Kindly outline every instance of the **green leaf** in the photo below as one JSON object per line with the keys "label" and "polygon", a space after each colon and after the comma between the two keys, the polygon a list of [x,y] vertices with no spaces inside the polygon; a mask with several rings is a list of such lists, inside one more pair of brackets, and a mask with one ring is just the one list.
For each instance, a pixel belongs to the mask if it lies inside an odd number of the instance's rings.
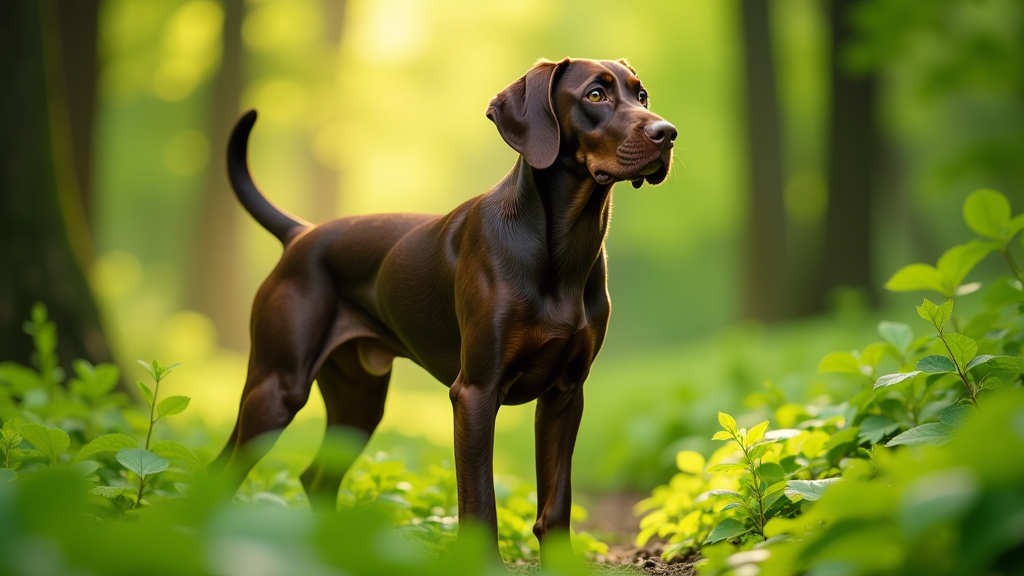
{"label": "green leaf", "polygon": [[16,471],[12,469],[8,468],[0,468],[0,485],[15,480],[18,476]]}
{"label": "green leaf", "polygon": [[146,371],[155,379],[157,378],[157,374],[156,370],[157,366],[155,359],[152,364],[152,365],[140,359],[136,361],[147,370]]}
{"label": "green leaf", "polygon": [[942,410],[936,415],[942,423],[954,428],[960,428],[973,413],[978,411],[970,405],[966,404],[954,404]]}
{"label": "green leaf", "polygon": [[718,416],[718,420],[721,426],[727,431],[734,433],[736,432],[736,423],[734,418],[728,414],[719,411]]}
{"label": "green leaf", "polygon": [[[992,252],[1000,248],[997,244],[990,242],[976,241],[965,244],[954,246],[945,252],[939,259],[937,263],[937,268],[947,284],[954,288],[959,287],[963,280],[977,264]],[[946,294],[951,297],[954,294]]]}
{"label": "green leaf", "polygon": [[929,423],[918,426],[898,435],[885,445],[889,447],[900,445],[916,446],[933,445],[941,445],[950,441],[955,433],[955,428],[943,423]]}
{"label": "green leaf", "polygon": [[920,317],[927,321],[940,332],[952,314],[953,302],[951,299],[940,305],[936,305],[926,298],[921,305],[917,307],[917,311]]}
{"label": "green leaf", "polygon": [[840,431],[832,435],[822,448],[827,451],[829,451],[844,444],[855,442],[859,433],[859,427],[851,427]]}
{"label": "green leaf", "polygon": [[979,384],[978,390],[991,389],[997,389],[1002,387],[1003,383],[1000,378],[989,375],[987,375]]}
{"label": "green leaf", "polygon": [[[161,441],[153,444],[150,449],[154,453],[164,458],[172,460],[177,460],[183,463],[188,470],[193,471],[202,467],[201,463],[197,456],[187,447],[180,443],[172,441]],[[702,463],[701,468],[703,468],[703,458]]]}
{"label": "green leaf", "polygon": [[943,355],[931,355],[923,357],[919,360],[916,367],[920,372],[931,373],[935,373],[956,372],[956,367],[950,358]]}
{"label": "green leaf", "polygon": [[0,439],[2,439],[2,443],[12,448],[19,445],[23,439],[20,433],[23,424],[21,420],[17,418],[14,418],[4,423],[3,427],[0,430]]}
{"label": "green leaf", "polygon": [[727,501],[742,504],[746,503],[745,502],[744,496],[737,492],[728,490],[710,490],[699,495],[694,499],[694,503],[698,503],[713,497],[723,499]]}
{"label": "green leaf", "polygon": [[705,545],[710,544],[737,537],[748,532],[751,528],[747,528],[742,522],[734,518],[726,518],[714,527],[704,542]]}
{"label": "green leaf", "polygon": [[116,456],[117,460],[128,469],[143,478],[147,476],[155,474],[167,469],[170,463],[167,460],[148,450],[135,448],[130,449],[123,449],[118,452]]}
{"label": "green leaf", "polygon": [[98,437],[81,449],[74,457],[74,461],[79,461],[89,456],[99,453],[109,451],[118,451],[127,448],[138,448],[138,443],[132,438],[123,434],[116,433],[114,434],[109,434]]}
{"label": "green leaf", "polygon": [[912,378],[923,372],[918,370],[906,373],[896,373],[883,376],[878,379],[875,383],[873,389],[885,388]]}
{"label": "green leaf", "polygon": [[1018,304],[1024,301],[1024,293],[1020,281],[1016,279],[1006,278],[1001,278],[991,282],[985,295],[984,300],[985,305],[990,308],[997,309],[1002,308],[1010,304]]}
{"label": "green leaf", "polygon": [[98,469],[100,465],[98,462],[90,460],[84,460],[76,462],[70,466],[70,469],[75,472],[84,477],[90,476],[92,474]]}
{"label": "green leaf", "polygon": [[1007,240],[1007,242],[1013,238],[1018,233],[1022,230],[1024,230],[1024,214],[1020,214],[1010,219],[1004,230],[1003,238]]}
{"label": "green leaf", "polygon": [[712,438],[712,440],[723,440],[727,441],[730,440],[734,440],[734,436],[730,432],[726,431],[717,431]]}
{"label": "green leaf", "polygon": [[770,421],[764,421],[752,427],[746,436],[745,440],[747,448],[753,445],[762,439]]}
{"label": "green leaf", "polygon": [[768,440],[756,444],[748,449],[748,457],[752,460],[756,460],[763,457],[771,448],[775,441],[773,440]]}
{"label": "green leaf", "polygon": [[97,495],[112,499],[124,495],[134,496],[134,490],[129,487],[101,486],[96,486],[89,491],[90,494]]}
{"label": "green leaf", "polygon": [[982,365],[996,358],[996,356],[992,355],[979,355],[970,361],[966,366],[964,370],[966,372],[970,370],[979,365]]}
{"label": "green leaf", "polygon": [[860,424],[858,435],[861,439],[872,444],[877,444],[886,436],[898,430],[900,426],[892,417],[885,415],[870,415],[863,420]]}
{"label": "green leaf", "polygon": [[987,365],[993,370],[1008,371],[1018,373],[1024,373],[1024,357],[1020,356],[997,356],[987,361]]}
{"label": "green leaf", "polygon": [[72,365],[77,377],[69,383],[69,387],[94,403],[107,394],[115,387],[120,376],[120,371],[118,367],[109,363],[102,363],[94,367],[90,362],[83,360],[74,360]]}
{"label": "green leaf", "polygon": [[952,296],[954,287],[947,284],[941,272],[936,268],[927,264],[918,263],[905,266],[896,272],[883,287],[891,291],[900,292],[926,290],[932,290],[940,293],[948,297]]}
{"label": "green leaf", "polygon": [[969,228],[979,235],[1004,242],[1010,238],[1005,238],[1006,230],[1010,220],[1011,212],[1010,203],[1004,195],[996,191],[988,189],[979,189],[968,196],[963,205],[963,217]]}
{"label": "green leaf", "polygon": [[136,381],[146,401],[148,406],[152,407],[154,399],[153,394],[149,387],[141,381]]}
{"label": "green leaf", "polygon": [[731,472],[734,471],[745,471],[746,467],[742,465],[738,464],[717,464],[712,466],[707,469],[707,473]]}
{"label": "green leaf", "polygon": [[767,498],[767,497],[775,495],[775,494],[784,492],[787,486],[787,481],[781,481],[770,486],[764,491],[763,496]]}
{"label": "green leaf", "polygon": [[913,330],[906,324],[888,321],[884,321],[879,323],[877,330],[880,336],[887,342],[893,345],[901,355],[906,353],[909,349],[913,341]]}
{"label": "green leaf", "polygon": [[789,480],[786,485],[785,494],[788,498],[793,499],[799,497],[809,501],[815,501],[821,498],[828,486],[842,480],[839,477],[816,480]]}
{"label": "green leaf", "polygon": [[13,362],[4,362],[0,364],[0,382],[10,386],[10,389],[18,395],[24,395],[30,391],[40,388],[43,384],[38,373],[32,369]]}
{"label": "green leaf", "polygon": [[191,398],[184,396],[170,396],[159,402],[157,409],[158,418],[169,416],[181,413],[188,407]]}
{"label": "green leaf", "polygon": [[886,349],[886,344],[879,342],[875,342],[867,346],[861,351],[859,361],[863,372],[866,367],[870,367],[871,374],[882,359]]}
{"label": "green leaf", "polygon": [[819,362],[818,369],[818,373],[845,373],[863,376],[860,362],[851,354],[847,352],[834,352],[827,355]]}
{"label": "green leaf", "polygon": [[33,447],[41,453],[52,462],[55,462],[58,456],[68,449],[70,443],[70,439],[67,433],[58,428],[48,428],[38,424],[25,424],[21,430],[21,436],[33,445]]}
{"label": "green leaf", "polygon": [[779,464],[772,462],[767,462],[761,464],[757,469],[758,476],[764,481],[766,487],[785,480],[785,471]]}
{"label": "green leaf", "polygon": [[944,336],[945,341],[950,350],[957,365],[962,368],[966,367],[970,361],[974,359],[978,351],[978,344],[972,339],[959,333],[952,333]]}
{"label": "green leaf", "polygon": [[686,473],[694,475],[700,475],[704,473],[706,462],[703,456],[698,452],[686,450],[678,452],[676,458],[676,463],[679,470]]}

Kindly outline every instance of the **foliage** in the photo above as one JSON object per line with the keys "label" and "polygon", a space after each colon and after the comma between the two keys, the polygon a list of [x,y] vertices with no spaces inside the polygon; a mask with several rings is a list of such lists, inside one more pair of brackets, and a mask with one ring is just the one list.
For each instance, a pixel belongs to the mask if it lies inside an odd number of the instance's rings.
{"label": "foliage", "polygon": [[[83,360],[73,362],[75,376],[66,383],[55,354],[57,335],[55,323],[48,320],[45,306],[40,303],[34,306],[25,330],[35,342],[34,369],[9,362],[0,363],[0,416],[3,420],[4,475],[9,481],[46,470],[69,469],[81,476],[91,494],[103,497],[90,511],[94,518],[122,518],[136,514],[141,507],[180,500],[200,467],[199,459],[184,445],[167,439],[151,445],[153,426],[161,418],[182,412],[187,405],[187,398],[171,396],[158,403],[156,395],[143,383],[138,383],[151,410],[147,419],[126,394],[115,389],[120,378],[120,370],[112,364],[93,365]],[[155,381],[158,394],[160,381],[175,367],[163,367],[154,361],[150,364],[142,363]],[[141,449],[137,438],[146,438]]]}
{"label": "foliage", "polygon": [[878,450],[876,479],[846,479],[826,491],[819,501],[795,518],[773,520],[765,529],[773,544],[736,554],[733,546],[708,547],[702,551],[709,559],[701,574],[750,573],[756,563],[762,576],[808,574],[883,575],[954,574],[1019,574],[1024,561],[1024,536],[1019,523],[1024,514],[1024,497],[1019,489],[1024,483],[1024,394],[1018,389],[999,392],[982,400],[983,418],[972,418],[949,444],[914,450]]}
{"label": "foliage", "polygon": [[[486,560],[457,552],[457,494],[454,470],[446,461],[417,474],[384,453],[360,457],[345,478],[338,498],[343,512],[338,518],[316,518],[301,510],[306,500],[299,480],[285,469],[256,468],[236,495],[234,507],[226,508],[215,479],[206,478],[199,458],[187,446],[169,439],[154,440],[155,425],[166,417],[183,413],[190,403],[188,396],[161,396],[161,385],[177,366],[141,361],[153,384],[137,383],[146,410],[141,410],[116,388],[121,373],[114,365],[75,361],[76,376],[65,385],[55,354],[56,328],[47,318],[45,307],[37,304],[25,329],[36,341],[35,369],[8,362],[0,364],[0,448],[4,460],[0,473],[0,517],[10,518],[1,541],[0,572],[18,574],[42,559],[11,552],[45,534],[62,552],[54,571],[91,568],[103,573],[159,572],[181,574],[249,570],[220,564],[241,562],[236,553],[217,548],[235,540],[264,544],[284,536],[280,531],[289,525],[314,540],[315,555],[296,559],[294,534],[262,554],[317,570],[320,564],[363,573],[381,573],[414,567],[417,573],[484,573]],[[540,550],[532,531],[537,499],[532,487],[511,478],[498,482],[499,547],[506,561],[536,561]],[[131,538],[139,555],[102,557],[105,537]],[[607,546],[584,532],[572,536],[576,554],[587,557],[607,552]],[[369,538],[389,543],[400,537],[402,543],[388,546],[414,550],[399,559],[385,550],[358,547]],[[584,520],[587,512],[574,505],[574,520]],[[345,551],[358,550],[357,556],[333,551],[340,540]],[[164,562],[158,570],[150,565],[155,554]],[[252,520],[270,523],[253,530]],[[478,537],[467,527],[468,542]]]}
{"label": "foliage", "polygon": [[[918,456],[891,449],[900,446],[942,446],[952,441],[980,409],[987,414],[1004,400],[982,395],[985,390],[1020,386],[1024,365],[1019,346],[1024,339],[1024,291],[1010,245],[1024,226],[1024,216],[1011,217],[1008,201],[998,192],[980,189],[964,202],[964,218],[970,228],[986,238],[949,249],[936,265],[915,264],[899,269],[886,286],[892,290],[931,290],[947,297],[939,305],[925,298],[916,313],[931,327],[931,333],[916,338],[911,326],[891,321],[878,324],[879,340],[857,351],[830,353],[821,360],[818,370],[860,382],[861,391],[845,402],[801,404],[779,402],[774,414],[787,428],[769,430],[767,420],[744,430],[731,415],[719,413],[722,429],[713,438],[728,442],[705,466],[699,453],[681,452],[678,458],[680,474],[637,506],[637,512],[654,511],[641,520],[640,545],[654,534],[670,538],[665,557],[696,551],[703,546],[732,540],[745,551],[730,559],[731,543],[703,549],[710,560],[703,570],[715,573],[770,557],[780,541],[799,538],[784,548],[787,560],[768,564],[779,574],[801,573],[820,559],[837,560],[808,542],[853,542],[863,535],[858,504],[870,495],[874,501],[895,502],[900,494],[878,476],[901,475],[908,481],[930,482]],[[956,316],[955,301],[981,289],[980,283],[964,284],[964,280],[981,259],[995,251],[1003,255],[1014,277],[997,279],[986,289],[981,310],[970,318]],[[936,458],[956,474],[971,473],[970,500],[972,505],[986,494],[982,466],[996,467],[1001,460],[1024,454],[992,448],[966,459],[952,458],[965,448],[960,444]],[[927,527],[946,521],[946,533],[967,528],[953,503],[943,512],[926,511],[922,503],[913,509],[924,518],[907,520],[888,505],[874,510],[874,534],[881,534],[893,518],[912,525],[908,546]],[[851,552],[859,545],[845,544],[847,565],[836,574],[874,573],[879,567]],[[898,573],[914,556],[901,554],[883,567]],[[829,499],[834,484],[851,485],[839,490],[855,500]],[[991,431],[989,438],[1003,438],[1014,432],[1005,421],[997,435]],[[1000,555],[991,550],[984,566],[995,566]],[[940,495],[934,495],[936,508],[946,506]],[[949,551],[939,558],[954,563]],[[814,531],[823,524],[826,536]],[[832,504],[812,505],[819,499]],[[968,472],[955,468],[961,462]]]}

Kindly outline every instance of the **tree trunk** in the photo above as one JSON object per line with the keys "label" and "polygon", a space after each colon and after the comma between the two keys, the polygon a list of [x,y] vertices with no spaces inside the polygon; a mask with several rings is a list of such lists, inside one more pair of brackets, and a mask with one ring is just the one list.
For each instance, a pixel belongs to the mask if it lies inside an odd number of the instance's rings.
{"label": "tree trunk", "polygon": [[87,222],[93,223],[92,164],[92,145],[96,100],[97,64],[97,37],[100,0],[57,0],[58,10],[63,88],[56,91],[65,96],[73,161],[74,177]]}
{"label": "tree trunk", "polygon": [[786,248],[786,217],[784,203],[780,135],[768,1],[764,0],[741,0],[746,89],[745,107],[747,122],[748,187],[750,191],[746,229],[745,264],[745,300],[746,316],[765,321],[779,320],[790,316],[789,265]]}
{"label": "tree trunk", "polygon": [[808,300],[823,310],[830,292],[841,286],[863,288],[872,302],[877,301],[877,289],[872,274],[872,222],[875,200],[875,161],[880,142],[876,118],[876,83],[874,75],[855,76],[847,72],[842,62],[842,48],[853,34],[847,19],[850,7],[858,0],[835,0],[830,4],[831,44],[831,87],[832,101],[828,142],[828,201],[817,288]]}
{"label": "tree trunk", "polygon": [[242,247],[239,238],[239,223],[243,214],[228,183],[225,161],[225,152],[230,131],[240,114],[240,103],[243,86],[243,49],[241,31],[244,14],[244,0],[224,0],[223,50],[221,66],[214,80],[214,87],[208,127],[208,132],[214,153],[207,174],[206,191],[200,211],[199,243],[194,250],[193,278],[190,284],[189,305],[212,319],[218,331],[220,345],[239,350],[246,350],[248,345],[248,300],[239,296],[244,286],[244,273]]}
{"label": "tree trunk", "polygon": [[111,360],[101,328],[98,311],[83,273],[83,259],[88,257],[89,240],[74,179],[70,177],[70,148],[67,137],[66,112],[60,109],[63,99],[54,96],[61,75],[55,2],[54,0],[0,2],[0,77],[6,81],[0,93],[0,110],[4,110],[4,129],[0,131],[0,359],[29,364],[32,350],[31,339],[22,332],[22,323],[28,318],[31,305],[38,300],[46,304],[59,329],[58,355],[66,369],[72,359],[84,358],[94,362]]}

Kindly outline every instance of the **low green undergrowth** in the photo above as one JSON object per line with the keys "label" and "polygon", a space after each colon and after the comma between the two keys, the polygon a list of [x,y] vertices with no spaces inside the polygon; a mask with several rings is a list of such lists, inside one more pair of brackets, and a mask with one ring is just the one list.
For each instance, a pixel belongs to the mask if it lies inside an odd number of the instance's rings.
{"label": "low green undergrowth", "polygon": [[[879,323],[878,340],[856,351],[830,353],[819,362],[819,372],[861,383],[859,393],[840,401],[820,396],[807,403],[790,402],[771,384],[754,401],[773,415],[778,427],[769,430],[770,420],[741,429],[731,415],[719,413],[720,430],[713,438],[727,443],[706,461],[701,454],[685,450],[677,455],[678,474],[635,507],[641,518],[640,546],[653,537],[667,538],[666,557],[701,551],[710,559],[701,570],[706,573],[753,573],[751,564],[763,563],[767,574],[878,574],[920,574],[916,567],[926,565],[936,570],[928,573],[973,574],[998,573],[1024,547],[1024,532],[1013,523],[1024,517],[1024,501],[1008,500],[998,512],[980,513],[973,507],[999,495],[1003,481],[1011,477],[1024,486],[1024,478],[1007,462],[1023,460],[1024,414],[1019,389],[1024,360],[1020,355],[1024,334],[1024,278],[1010,250],[1024,224],[1024,214],[1012,218],[1008,200],[997,192],[981,189],[965,199],[964,220],[982,238],[947,250],[935,265],[913,264],[898,270],[885,286],[892,291],[932,291],[943,297],[937,305],[926,297],[916,311],[924,324]],[[981,282],[963,283],[975,266],[993,252],[1005,258],[1011,276],[993,280],[983,291]],[[904,552],[877,559],[871,545],[883,533],[898,534],[907,527]],[[969,533],[1001,523],[1004,530],[982,555]],[[926,476],[946,466],[962,480],[954,495],[942,495],[938,479]],[[959,430],[974,420],[988,440],[967,448],[958,438]],[[914,556],[928,548],[916,546],[937,534],[953,545],[936,548],[928,558]],[[968,317],[955,303],[973,294],[981,295],[980,311]],[[940,509],[933,512],[918,504],[904,504],[910,508],[873,507],[875,502],[916,502],[918,498]],[[985,561],[964,572],[961,554]],[[989,477],[985,473],[1003,466],[1007,473]],[[855,501],[827,497],[836,491]],[[940,493],[913,492],[920,485]],[[984,515],[983,527],[971,514]],[[918,463],[936,461],[931,469]],[[855,503],[869,497],[872,505]]]}
{"label": "low green undergrowth", "polygon": [[[344,480],[339,496],[340,515],[332,517],[310,515],[299,479],[286,469],[261,466],[251,473],[231,503],[224,500],[195,451],[171,438],[181,434],[163,421],[186,410],[191,399],[173,393],[173,365],[139,361],[149,382],[137,382],[141,404],[118,387],[122,374],[118,366],[75,361],[73,376],[64,375],[56,356],[57,329],[42,304],[36,304],[24,329],[36,346],[32,368],[11,362],[0,363],[0,522],[0,574],[69,573],[84,570],[105,574],[310,573],[336,567],[357,574],[392,574],[410,570],[425,574],[477,574],[489,571],[486,561],[465,550],[459,553],[456,484],[453,466],[442,461],[418,473],[384,453],[360,456]],[[499,548],[506,562],[537,561],[539,546],[531,530],[536,514],[535,488],[514,478],[498,478]],[[586,557],[607,551],[607,545],[582,532],[571,539],[577,554]],[[280,568],[257,572],[248,554]],[[341,439],[331,438],[341,452],[354,449]],[[281,532],[287,528],[309,537],[308,542]],[[586,519],[586,511],[575,505],[574,520]],[[483,536],[470,534],[467,543]]]}

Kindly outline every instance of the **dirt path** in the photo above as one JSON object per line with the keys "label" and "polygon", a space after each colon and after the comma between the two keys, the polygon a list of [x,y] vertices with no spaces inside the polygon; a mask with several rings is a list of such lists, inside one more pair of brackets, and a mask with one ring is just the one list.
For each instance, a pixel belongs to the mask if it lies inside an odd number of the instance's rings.
{"label": "dirt path", "polygon": [[596,561],[601,565],[612,567],[630,566],[639,574],[645,574],[671,576],[692,576],[696,574],[693,563],[697,558],[675,558],[667,562],[660,557],[664,546],[662,542],[649,542],[643,547],[637,547],[634,542],[639,530],[638,520],[633,514],[632,509],[635,504],[647,496],[647,494],[625,492],[601,495],[586,503],[590,514],[588,521],[580,524],[576,529],[588,531],[609,544],[609,554],[599,555]]}

